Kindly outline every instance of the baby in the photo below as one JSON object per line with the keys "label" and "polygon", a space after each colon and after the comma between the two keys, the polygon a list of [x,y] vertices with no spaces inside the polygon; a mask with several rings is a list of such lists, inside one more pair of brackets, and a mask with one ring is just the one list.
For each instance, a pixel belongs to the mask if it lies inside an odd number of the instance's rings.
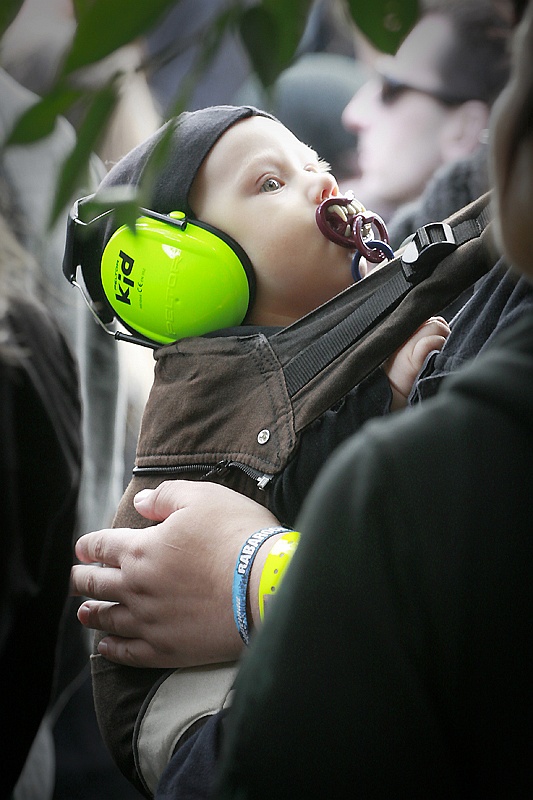
{"label": "baby", "polygon": [[[346,223],[347,242],[351,245],[350,220],[361,206],[341,197],[336,180],[319,156],[272,116],[252,107],[219,106],[182,114],[126,156],[110,172],[100,188],[142,184],[155,148],[164,136],[169,136],[164,169],[154,171],[146,204],[152,212],[166,215],[179,211],[233,243],[251,268],[249,306],[239,326],[184,340],[156,350],[155,380],[142,421],[135,472],[114,520],[114,527],[140,527],[149,523],[135,512],[132,500],[138,489],[157,486],[167,477],[200,479],[209,475],[266,504],[285,521],[273,493],[258,490],[246,470],[237,469],[231,425],[245,428],[249,421],[218,372],[223,355],[219,344],[231,338],[237,348],[258,332],[265,336],[299,319],[351,286],[354,248],[338,241],[339,218]],[[97,655],[92,659],[95,702],[103,735],[120,767],[137,781],[132,742],[139,711],[162,674],[156,670],[127,670]],[[449,329],[444,321],[433,317],[383,366],[391,385],[392,406],[404,404],[412,383],[429,351],[442,347]],[[338,430],[332,438],[326,429],[312,449],[316,454],[316,473],[343,436]],[[306,494],[307,480],[302,490],[283,481],[282,494]],[[317,209],[335,197],[324,220],[317,222]],[[115,231],[107,226],[105,245]],[[345,405],[358,402],[357,395],[347,398]],[[178,707],[184,690],[176,688]],[[268,394],[267,377],[263,394]],[[98,261],[101,251],[92,254]]]}

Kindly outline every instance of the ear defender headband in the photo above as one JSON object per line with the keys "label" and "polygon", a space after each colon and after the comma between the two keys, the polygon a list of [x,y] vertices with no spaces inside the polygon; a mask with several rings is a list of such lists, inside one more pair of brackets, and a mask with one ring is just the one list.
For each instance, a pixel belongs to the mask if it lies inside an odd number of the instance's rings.
{"label": "ear defender headband", "polygon": [[[174,342],[181,338],[203,335],[222,328],[237,326],[242,323],[253,301],[255,282],[250,260],[238,243],[218,229],[196,220],[188,219],[182,211],[174,211],[167,215],[142,208],[133,230],[125,224],[114,231],[102,250],[113,213],[112,209],[85,223],[80,216],[83,207],[93,199],[93,195],[76,201],[69,215],[63,271],[67,279],[81,290],[92,312],[103,327],[118,319],[133,336],[115,331],[115,337],[154,347]],[[80,269],[84,287],[76,281]]]}

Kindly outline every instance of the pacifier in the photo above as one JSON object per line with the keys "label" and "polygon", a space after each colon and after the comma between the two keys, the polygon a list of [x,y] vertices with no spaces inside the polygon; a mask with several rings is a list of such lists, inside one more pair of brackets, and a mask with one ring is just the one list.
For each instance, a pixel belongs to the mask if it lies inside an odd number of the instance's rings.
{"label": "pacifier", "polygon": [[372,263],[379,263],[387,258],[391,259],[395,256],[389,244],[389,238],[385,223],[379,215],[367,211],[365,207],[355,198],[352,192],[348,192],[345,196],[330,197],[319,205],[316,210],[316,221],[321,232],[331,241],[339,245],[356,251],[353,258],[351,270],[354,281],[360,280],[359,261],[362,256]]}

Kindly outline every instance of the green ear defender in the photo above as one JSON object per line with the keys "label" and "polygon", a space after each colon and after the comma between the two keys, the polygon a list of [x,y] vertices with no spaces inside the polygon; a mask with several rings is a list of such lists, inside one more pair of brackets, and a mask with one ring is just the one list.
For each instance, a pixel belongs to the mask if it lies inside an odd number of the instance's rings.
{"label": "green ear defender", "polygon": [[[114,233],[105,248],[101,262],[101,279],[106,298],[118,317],[129,328],[150,339],[165,344],[185,337],[201,335],[215,330],[240,324],[246,315],[250,300],[249,281],[241,260],[234,248],[217,233],[191,221],[186,222],[184,228],[173,228],[168,223],[142,215],[137,221],[135,231],[124,225]],[[172,212],[168,217],[184,221],[184,213]]]}
{"label": "green ear defender", "polygon": [[84,256],[84,250],[95,250],[89,237],[82,237],[80,226],[85,229],[105,217],[109,223],[109,211],[89,223],[81,222],[76,203],[70,215],[63,271],[67,278],[74,284],[77,268],[81,267],[88,299],[100,322],[106,324],[115,317],[131,332],[150,342],[167,344],[186,337],[197,336],[242,323],[253,299],[254,279],[250,261],[238,243],[217,229],[199,221],[187,219],[183,213],[178,211],[165,215],[142,208],[134,230],[125,225],[118,228],[107,241],[100,260]]}

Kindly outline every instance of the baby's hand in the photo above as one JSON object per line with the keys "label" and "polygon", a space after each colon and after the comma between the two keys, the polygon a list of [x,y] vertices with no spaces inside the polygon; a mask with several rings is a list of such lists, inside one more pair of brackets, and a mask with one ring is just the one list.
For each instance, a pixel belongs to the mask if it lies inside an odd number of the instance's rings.
{"label": "baby's hand", "polygon": [[393,395],[391,410],[395,410],[405,407],[411,388],[429,353],[435,350],[441,350],[450,332],[450,328],[443,317],[432,317],[422,324],[408,340],[383,364],[390,383]]}

